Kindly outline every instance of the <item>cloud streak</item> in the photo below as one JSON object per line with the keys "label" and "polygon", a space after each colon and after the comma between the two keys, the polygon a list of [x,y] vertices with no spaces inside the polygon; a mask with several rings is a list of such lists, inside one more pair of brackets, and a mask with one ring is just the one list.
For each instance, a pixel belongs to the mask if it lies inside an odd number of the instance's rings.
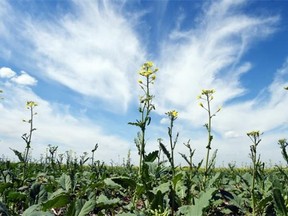
{"label": "cloud streak", "polygon": [[[219,104],[223,104],[227,101],[243,94],[245,90],[239,81],[242,74],[248,72],[251,67],[251,63],[239,61],[250,47],[251,43],[257,39],[266,37],[272,34],[275,30],[275,24],[279,21],[279,17],[254,17],[242,14],[239,8],[244,1],[217,1],[217,3],[210,5],[204,12],[197,27],[187,32],[182,32],[178,30],[171,33],[173,37],[170,42],[164,42],[162,52],[160,63],[161,73],[159,73],[160,79],[160,86],[158,91],[162,93],[158,102],[160,107],[168,108],[172,105],[184,113],[195,111],[196,108],[191,103],[200,92],[202,88],[216,88]],[[177,42],[182,39],[182,42]]]}
{"label": "cloud streak", "polygon": [[43,74],[41,75],[60,83],[68,87],[74,91],[87,96],[99,98],[109,105],[116,104],[113,108],[122,111],[126,109],[131,98],[133,96],[130,91],[132,82],[135,78],[135,71],[144,60],[145,51],[142,47],[136,33],[133,29],[133,20],[128,21],[126,17],[116,11],[112,3],[105,1],[73,1],[73,6],[74,10],[62,16],[58,17],[58,21],[52,21],[36,22],[32,21],[26,22],[26,34],[32,44],[35,48],[35,58],[39,64]]}

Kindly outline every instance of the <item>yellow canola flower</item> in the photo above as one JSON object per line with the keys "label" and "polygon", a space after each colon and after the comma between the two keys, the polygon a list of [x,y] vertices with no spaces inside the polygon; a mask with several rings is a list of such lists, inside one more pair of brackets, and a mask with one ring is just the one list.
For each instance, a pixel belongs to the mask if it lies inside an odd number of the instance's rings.
{"label": "yellow canola flower", "polygon": [[151,78],[153,80],[157,79],[156,78],[156,75],[154,73]]}
{"label": "yellow canola flower", "polygon": [[214,89],[203,89],[201,93],[201,95],[210,95],[216,92]]}
{"label": "yellow canola flower", "polygon": [[142,80],[138,80],[138,82],[139,84],[143,84]]}
{"label": "yellow canola flower", "polygon": [[173,110],[166,113],[169,117],[170,117],[174,119],[176,119],[178,116],[178,112],[175,110]]}
{"label": "yellow canola flower", "polygon": [[259,130],[257,131],[252,131],[247,133],[248,136],[255,137],[259,137],[260,135],[260,131]]}
{"label": "yellow canola flower", "polygon": [[27,101],[26,103],[26,107],[29,108],[35,107],[39,105],[35,102],[33,101]]}
{"label": "yellow canola flower", "polygon": [[153,68],[154,63],[151,61],[147,61],[144,65],[147,67],[151,68],[152,66]]}
{"label": "yellow canola flower", "polygon": [[172,115],[174,118],[178,117],[178,112],[174,110],[172,111]]}

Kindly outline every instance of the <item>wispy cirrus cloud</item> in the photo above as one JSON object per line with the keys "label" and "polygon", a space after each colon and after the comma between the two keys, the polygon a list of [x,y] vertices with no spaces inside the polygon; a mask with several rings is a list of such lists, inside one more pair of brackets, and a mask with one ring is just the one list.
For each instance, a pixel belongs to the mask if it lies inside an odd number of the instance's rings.
{"label": "wispy cirrus cloud", "polygon": [[132,96],[131,91],[136,74],[135,71],[144,60],[145,56],[145,50],[141,45],[136,33],[133,29],[133,16],[130,20],[123,15],[124,11],[117,12],[113,3],[108,1],[73,1],[73,10],[55,20],[37,21],[30,20],[26,22],[26,34],[35,50],[35,58],[42,71],[41,75],[60,83],[68,87],[74,91],[84,95],[101,99],[108,104],[119,104],[112,107],[120,112],[126,109]]}
{"label": "wispy cirrus cloud", "polygon": [[[185,32],[180,30],[172,31],[171,36],[173,36],[170,41],[163,42],[161,59],[160,62],[161,73],[159,73],[160,81],[160,86],[158,90],[161,94],[158,101],[159,105],[165,109],[170,106],[174,107],[185,113],[195,111],[194,100],[203,88],[213,88],[217,89],[218,104],[223,104],[227,101],[243,94],[246,90],[242,86],[240,80],[241,75],[249,71],[253,65],[249,62],[242,62],[241,59],[245,53],[250,47],[254,41],[260,38],[264,38],[275,32],[275,26],[279,20],[279,16],[263,17],[254,17],[251,15],[242,13],[241,8],[246,1],[218,1],[204,8],[203,13],[198,19],[201,20],[195,28]],[[193,118],[194,121],[198,119]]]}

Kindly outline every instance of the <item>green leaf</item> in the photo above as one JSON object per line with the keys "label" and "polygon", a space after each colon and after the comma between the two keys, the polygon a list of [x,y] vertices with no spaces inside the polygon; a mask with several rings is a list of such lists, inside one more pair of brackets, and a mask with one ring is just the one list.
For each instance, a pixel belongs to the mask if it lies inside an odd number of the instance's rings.
{"label": "green leaf", "polygon": [[14,149],[10,148],[18,158],[20,161],[21,162],[23,162],[24,164],[25,161],[22,155],[22,153]]}
{"label": "green leaf", "polygon": [[215,183],[221,176],[221,172],[217,172],[209,181],[209,185],[212,186],[214,183],[215,185]]}
{"label": "green leaf", "polygon": [[7,199],[9,202],[13,202],[15,203],[23,201],[25,201],[27,197],[25,193],[16,192],[14,191],[10,191],[8,194]]}
{"label": "green leaf", "polygon": [[11,188],[13,188],[13,183],[9,182],[5,183],[0,183],[0,193],[3,193],[6,189]]}
{"label": "green leaf", "polygon": [[8,210],[7,209],[5,205],[1,202],[0,203],[0,215],[3,216],[9,216]]}
{"label": "green leaf", "polygon": [[145,192],[145,188],[143,184],[139,183],[137,183],[135,191],[135,194],[139,196],[143,194]]}
{"label": "green leaf", "polygon": [[110,178],[108,178],[104,179],[104,181],[105,185],[111,188],[115,188],[116,189],[121,188],[121,185],[115,182]]}
{"label": "green leaf", "polygon": [[169,152],[166,148],[163,143],[160,142],[160,147],[168,159],[170,163],[171,161],[171,157]]}
{"label": "green leaf", "polygon": [[80,212],[78,216],[84,216],[88,215],[88,213],[92,211],[94,209],[96,202],[95,204],[95,200],[91,199],[87,201],[86,201]]}
{"label": "green leaf", "polygon": [[120,201],[121,200],[117,198],[115,199],[109,199],[104,195],[102,194],[97,198],[96,203],[96,207],[100,209],[109,209],[114,207],[118,205]]}
{"label": "green leaf", "polygon": [[31,206],[24,211],[22,216],[53,216],[55,215],[50,212],[44,212],[40,210],[40,205],[33,205]]}
{"label": "green leaf", "polygon": [[158,151],[154,151],[150,153],[146,156],[145,157],[145,162],[153,162],[158,156],[159,151],[157,150]]}
{"label": "green leaf", "polygon": [[62,175],[59,180],[59,183],[63,189],[67,191],[71,190],[72,186],[72,182],[70,176],[66,175],[67,174],[62,174]]}
{"label": "green leaf", "polygon": [[288,212],[287,208],[286,208],[284,199],[281,193],[281,190],[279,188],[275,188],[271,191],[273,191],[273,197],[276,209],[278,214],[277,215],[287,216]]}
{"label": "green leaf", "polygon": [[180,213],[181,213],[187,216],[202,216],[203,214],[203,210],[207,207],[209,206],[209,202],[212,197],[212,195],[218,190],[215,188],[210,188],[204,192],[202,192],[200,193],[200,197],[197,199],[195,199],[195,205],[191,206],[184,205],[179,208]]}
{"label": "green leaf", "polygon": [[48,194],[45,189],[44,185],[43,185],[39,183],[34,183],[31,187],[30,191],[30,195],[31,201],[33,204],[41,203],[47,200]]}
{"label": "green leaf", "polygon": [[154,187],[152,192],[155,194],[159,193],[158,192],[158,191],[162,191],[160,192],[164,194],[169,191],[170,183],[171,182],[165,182],[156,187]]}
{"label": "green leaf", "polygon": [[159,189],[154,197],[153,201],[152,199],[151,208],[152,210],[159,209],[159,208],[163,209],[164,208],[163,204],[164,206],[164,195],[166,194],[162,194],[162,193]]}
{"label": "green leaf", "polygon": [[179,180],[180,181],[182,179],[183,175],[184,174],[180,172],[176,174],[172,180],[174,187],[176,187],[176,186]]}
{"label": "green leaf", "polygon": [[129,187],[133,190],[134,190],[136,186],[136,182],[131,178],[123,176],[118,176],[120,177],[115,177],[111,178],[111,180],[119,185],[120,185],[124,188],[128,188]]}
{"label": "green leaf", "polygon": [[61,193],[50,199],[44,203],[42,205],[42,210],[46,211],[47,210],[53,208],[57,208],[64,207],[68,204],[70,203],[70,196],[66,193]]}

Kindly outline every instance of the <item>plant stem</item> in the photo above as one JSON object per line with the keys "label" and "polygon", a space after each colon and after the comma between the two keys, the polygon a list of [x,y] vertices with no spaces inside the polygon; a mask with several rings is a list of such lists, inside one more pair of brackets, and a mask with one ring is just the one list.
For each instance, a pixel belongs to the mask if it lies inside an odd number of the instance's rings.
{"label": "plant stem", "polygon": [[208,136],[208,143],[206,147],[207,148],[206,159],[205,167],[204,180],[204,184],[205,184],[207,179],[208,173],[208,167],[210,154],[211,146],[212,137],[211,132],[212,123],[211,118],[212,118],[211,114],[210,105],[210,100],[209,95],[206,95],[207,103],[208,120],[207,128]]}

